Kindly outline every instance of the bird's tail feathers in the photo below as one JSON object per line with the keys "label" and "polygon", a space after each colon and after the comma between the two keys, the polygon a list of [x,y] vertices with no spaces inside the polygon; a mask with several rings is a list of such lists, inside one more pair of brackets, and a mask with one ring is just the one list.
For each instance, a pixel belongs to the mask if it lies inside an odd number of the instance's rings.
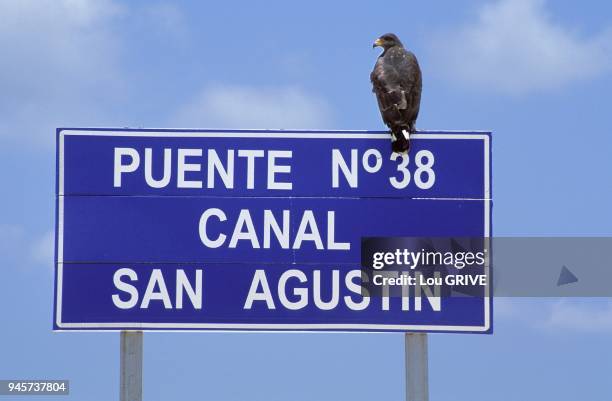
{"label": "bird's tail feathers", "polygon": [[393,136],[392,148],[393,152],[402,153],[409,151],[410,145],[410,136],[413,132],[413,127],[401,127],[403,128],[393,129],[392,132],[392,138]]}

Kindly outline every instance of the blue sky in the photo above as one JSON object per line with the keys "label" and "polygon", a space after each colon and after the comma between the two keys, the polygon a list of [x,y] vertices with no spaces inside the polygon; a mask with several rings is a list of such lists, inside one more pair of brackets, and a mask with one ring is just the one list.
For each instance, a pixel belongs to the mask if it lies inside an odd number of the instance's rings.
{"label": "blue sky", "polygon": [[[494,133],[494,234],[499,235],[612,235],[612,176],[609,113],[612,84],[612,5],[601,1],[523,0],[416,2],[322,2],[199,2],[80,0],[0,0],[0,178],[4,188],[0,213],[0,252],[3,262],[0,296],[3,323],[0,327],[0,378],[29,377],[70,378],[73,400],[100,400],[118,397],[118,333],[51,333],[53,264],[52,259],[54,196],[54,129],[58,126],[85,126],[382,129],[368,75],[378,53],[370,45],[378,35],[392,30],[417,54],[424,72],[424,90],[419,129],[491,129]],[[150,333],[145,336],[145,399],[286,400],[403,399],[403,339],[401,335],[325,334],[176,334]],[[610,399],[609,373],[612,368],[612,304],[607,300],[503,300],[497,303],[494,336],[430,335],[431,400]]]}

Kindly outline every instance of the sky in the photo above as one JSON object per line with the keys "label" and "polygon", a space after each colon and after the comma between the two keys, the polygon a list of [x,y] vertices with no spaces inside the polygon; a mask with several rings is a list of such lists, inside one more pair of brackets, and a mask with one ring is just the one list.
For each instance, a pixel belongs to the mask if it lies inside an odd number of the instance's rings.
{"label": "sky", "polygon": [[[94,401],[118,398],[119,333],[52,333],[55,164],[55,128],[71,126],[241,128],[383,129],[368,77],[379,51],[372,50],[373,39],[386,32],[395,32],[418,57],[425,76],[419,130],[493,130],[493,223],[495,236],[611,236],[612,173],[609,117],[612,76],[612,4],[602,1],[536,0],[451,1],[378,1],[238,2],[78,0],[0,0],[0,180],[4,187],[0,210],[0,253],[3,263],[0,285],[0,378],[70,378],[72,400]],[[404,399],[403,335],[399,334],[275,334],[147,333],[145,337],[144,397],[148,400],[337,400]],[[606,400],[612,393],[609,377],[612,366],[612,302],[607,299],[496,299],[494,335],[430,334],[430,394],[432,400]]]}

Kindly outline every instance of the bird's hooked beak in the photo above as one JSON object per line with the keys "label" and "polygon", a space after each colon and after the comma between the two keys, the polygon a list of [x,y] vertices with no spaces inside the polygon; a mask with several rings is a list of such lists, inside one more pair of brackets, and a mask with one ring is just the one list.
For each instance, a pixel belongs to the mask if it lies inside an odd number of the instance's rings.
{"label": "bird's hooked beak", "polygon": [[378,47],[382,47],[383,45],[383,43],[381,39],[379,38],[375,40],[372,46],[373,48]]}

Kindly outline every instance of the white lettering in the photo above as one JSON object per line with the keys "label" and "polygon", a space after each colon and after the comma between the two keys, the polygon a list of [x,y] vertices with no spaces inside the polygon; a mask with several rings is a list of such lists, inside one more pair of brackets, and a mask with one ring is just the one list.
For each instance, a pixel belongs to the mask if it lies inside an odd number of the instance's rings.
{"label": "white lettering", "polygon": [[[344,296],[344,301],[349,309],[358,311],[366,309],[369,305],[370,301],[369,292],[366,288],[362,288],[361,285],[354,283],[353,279],[361,278],[361,282],[367,282],[368,280],[367,274],[362,275],[360,270],[352,270],[346,275],[345,280],[345,284],[348,290],[355,294],[359,294],[362,298],[361,302],[357,302],[353,301],[352,297],[348,295]],[[362,295],[362,291],[364,295],[366,296]]]}
{"label": "white lettering", "polygon": [[276,165],[276,158],[292,158],[292,151],[286,151],[270,150],[268,153],[268,174],[267,179],[268,189],[283,190],[292,190],[292,182],[276,182],[275,174],[279,173],[291,173],[291,165]]}
{"label": "white lettering", "polygon": [[264,150],[238,150],[238,157],[247,157],[247,189],[254,189],[255,185],[255,158],[264,156]]}
{"label": "white lettering", "polygon": [[215,188],[215,171],[217,171],[224,184],[225,188],[232,189],[234,184],[233,182],[234,178],[234,150],[228,150],[227,155],[227,169],[225,169],[217,153],[214,149],[208,149],[207,188]]}
{"label": "white lettering", "polygon": [[339,188],[339,169],[341,170],[350,187],[355,189],[358,185],[358,169],[357,165],[358,161],[358,149],[351,149],[351,166],[350,170],[339,149],[332,149],[332,188]]}
{"label": "white lettering", "polygon": [[327,229],[327,248],[330,250],[350,250],[350,242],[341,242],[335,243],[335,211],[328,211],[327,214],[328,218]]}
{"label": "white lettering", "polygon": [[[273,301],[266,275],[264,270],[256,270],[245,302],[244,309],[251,309],[254,301],[265,301],[268,309],[275,309],[274,301]],[[262,292],[256,292],[260,284],[262,288]]]}
{"label": "white lettering", "polygon": [[[130,173],[136,171],[140,163],[140,157],[136,149],[130,148],[114,148],[114,187],[121,187],[122,183],[122,173]],[[122,164],[123,156],[129,156],[131,161],[127,164]]]}
{"label": "white lettering", "polygon": [[[315,244],[317,249],[323,249],[323,245],[316,222],[313,212],[310,210],[305,210],[296,235],[294,244],[293,245],[293,249],[300,249],[301,245],[303,241],[313,241]],[[309,232],[305,231],[309,228]]]}
{"label": "white lettering", "polygon": [[[172,305],[168,291],[166,287],[164,279],[160,269],[153,269],[140,308],[144,309],[148,308],[150,301],[155,300],[162,300],[165,309],[171,309]],[[155,287],[159,287],[159,291],[155,291]]]}
{"label": "white lettering", "polygon": [[208,236],[206,226],[209,217],[215,216],[221,221],[226,221],[227,217],[223,211],[217,208],[212,208],[205,210],[200,219],[199,224],[199,232],[200,238],[203,244],[210,248],[217,248],[223,245],[226,238],[225,234],[220,233],[215,240],[211,240]]}
{"label": "white lettering", "polygon": [[[237,220],[234,231],[231,238],[229,245],[230,248],[235,248],[239,240],[250,240],[252,247],[256,249],[260,248],[260,246],[249,210],[245,209],[242,209]],[[246,227],[246,231],[243,231],[243,227]]]}
{"label": "white lettering", "polygon": [[163,166],[163,174],[162,178],[158,180],[153,177],[152,170],[152,148],[145,148],[145,179],[148,185],[153,188],[162,188],[166,187],[169,183],[171,178],[171,149],[168,148],[164,149]]}
{"label": "white lettering", "polygon": [[202,270],[196,270],[196,275],[195,282],[196,288],[194,289],[188,279],[184,270],[178,268],[176,276],[176,309],[183,309],[183,292],[186,292],[194,309],[202,309]]}
{"label": "white lettering", "polygon": [[264,243],[263,247],[266,249],[270,249],[271,231],[273,231],[277,240],[279,243],[282,249],[289,249],[290,233],[290,210],[283,210],[283,216],[282,220],[283,226],[282,231],[271,210],[264,210]]}
{"label": "white lettering", "polygon": [[132,308],[137,304],[139,296],[136,287],[130,284],[121,281],[121,277],[127,276],[132,281],[137,281],[138,279],[136,272],[134,270],[127,268],[122,268],[117,270],[114,274],[113,278],[113,282],[116,288],[121,291],[128,293],[130,296],[127,301],[123,301],[118,294],[112,294],[112,300],[115,306],[121,309],[128,309]]}
{"label": "white lettering", "polygon": [[297,278],[301,284],[307,281],[306,275],[301,270],[292,269],[284,272],[281,276],[278,283],[278,288],[279,300],[284,307],[290,310],[298,310],[304,308],[308,303],[308,290],[305,288],[293,288],[293,295],[298,296],[300,300],[293,302],[287,298],[286,291],[286,283],[291,278]]}
{"label": "white lettering", "polygon": [[335,308],[338,304],[339,300],[339,270],[332,270],[332,293],[330,301],[326,302],[322,300],[321,291],[321,274],[320,270],[315,270],[313,273],[314,279],[314,283],[313,294],[314,302],[317,307],[322,310],[331,310]]}
{"label": "white lettering", "polygon": [[202,180],[185,180],[185,172],[201,172],[201,164],[186,163],[185,157],[195,157],[193,156],[202,157],[202,149],[178,149],[178,158],[177,181],[177,188],[202,188]]}

